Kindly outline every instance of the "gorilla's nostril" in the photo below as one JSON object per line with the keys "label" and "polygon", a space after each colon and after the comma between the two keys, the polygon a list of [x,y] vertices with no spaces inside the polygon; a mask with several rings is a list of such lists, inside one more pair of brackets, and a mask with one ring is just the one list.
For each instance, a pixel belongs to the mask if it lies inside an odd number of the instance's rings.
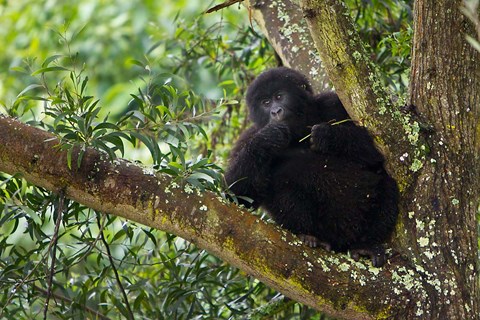
{"label": "gorilla's nostril", "polygon": [[281,108],[276,108],[271,110],[271,115],[274,116],[279,116],[283,113],[283,109]]}

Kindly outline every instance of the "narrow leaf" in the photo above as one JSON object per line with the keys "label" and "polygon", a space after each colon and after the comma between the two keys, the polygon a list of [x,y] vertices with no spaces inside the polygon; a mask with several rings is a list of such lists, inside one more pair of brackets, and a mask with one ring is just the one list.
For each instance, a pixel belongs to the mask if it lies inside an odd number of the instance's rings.
{"label": "narrow leaf", "polygon": [[33,72],[31,75],[34,76],[38,74],[50,72],[61,71],[70,71],[66,68],[58,66],[53,66],[55,67],[48,67],[39,69]]}

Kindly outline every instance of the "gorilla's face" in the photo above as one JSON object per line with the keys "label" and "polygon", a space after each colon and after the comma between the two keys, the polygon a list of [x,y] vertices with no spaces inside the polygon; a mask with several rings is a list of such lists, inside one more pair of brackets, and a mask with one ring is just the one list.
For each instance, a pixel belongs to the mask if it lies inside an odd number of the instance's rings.
{"label": "gorilla's face", "polygon": [[246,99],[250,112],[250,117],[257,126],[263,127],[269,123],[276,122],[286,123],[291,128],[304,128],[306,123],[305,114],[309,105],[312,105],[313,97],[312,91],[307,79],[299,73],[291,69],[280,67],[265,72],[256,78],[249,87],[247,91]]}
{"label": "gorilla's face", "polygon": [[300,108],[293,108],[295,102],[292,96],[292,94],[287,91],[280,90],[271,95],[260,100],[260,105],[263,113],[268,116],[270,122],[288,122],[300,117],[303,115],[303,110],[297,110]]}

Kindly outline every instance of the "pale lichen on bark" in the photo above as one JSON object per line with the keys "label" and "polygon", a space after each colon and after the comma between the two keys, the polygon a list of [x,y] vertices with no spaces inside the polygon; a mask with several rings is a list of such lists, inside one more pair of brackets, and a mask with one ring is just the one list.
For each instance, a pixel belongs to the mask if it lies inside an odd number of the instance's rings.
{"label": "pale lichen on bark", "polygon": [[315,91],[322,91],[330,86],[320,59],[315,47],[308,28],[299,8],[293,1],[275,1],[271,0],[259,1],[251,0],[253,1],[246,1],[246,5],[252,13],[252,15],[261,30],[275,50],[281,59],[284,65],[295,69],[306,75],[310,80]]}

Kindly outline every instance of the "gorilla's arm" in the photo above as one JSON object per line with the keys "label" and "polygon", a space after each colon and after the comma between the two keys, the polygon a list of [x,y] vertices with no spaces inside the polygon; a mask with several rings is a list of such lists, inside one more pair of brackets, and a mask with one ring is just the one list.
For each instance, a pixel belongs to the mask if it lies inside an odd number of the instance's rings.
{"label": "gorilla's arm", "polygon": [[373,140],[366,129],[355,124],[351,120],[343,105],[335,92],[330,91],[319,94],[314,98],[314,106],[310,111],[309,117],[313,124],[311,140],[311,149],[317,152],[331,155],[344,157],[372,168],[383,166],[384,159],[381,153],[375,147]]}
{"label": "gorilla's arm", "polygon": [[261,204],[265,197],[269,186],[271,176],[272,162],[290,143],[290,134],[287,126],[279,123],[271,123],[260,129],[255,125],[243,133],[237,142],[231,154],[228,168],[225,174],[225,179],[231,190],[236,196],[242,197],[247,197],[253,200],[252,204],[245,199],[238,198],[239,202],[248,207],[256,208]]}
{"label": "gorilla's arm", "polygon": [[384,160],[383,155],[375,148],[373,140],[365,128],[357,126],[352,123],[345,122],[341,124],[335,124],[323,123],[315,125],[312,129],[311,144],[312,150],[321,153],[348,158],[348,159],[365,165],[370,168],[382,167]]}

